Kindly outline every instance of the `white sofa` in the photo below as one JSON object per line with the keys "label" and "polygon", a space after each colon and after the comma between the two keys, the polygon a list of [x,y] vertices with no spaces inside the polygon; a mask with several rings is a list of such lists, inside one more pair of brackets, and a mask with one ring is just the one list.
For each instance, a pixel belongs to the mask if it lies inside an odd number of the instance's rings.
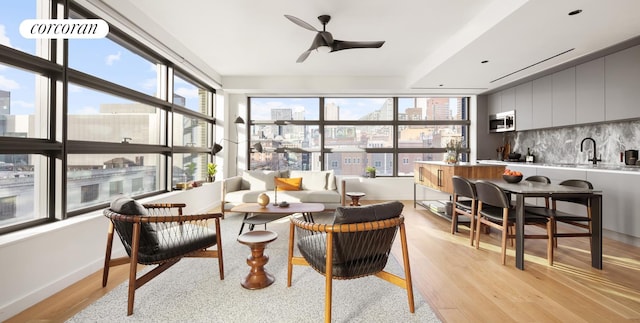
{"label": "white sofa", "polygon": [[228,178],[223,180],[222,195],[222,205],[221,209],[223,214],[235,206],[244,203],[255,203],[259,194],[265,192],[269,197],[271,202],[275,201],[275,178],[302,178],[301,189],[296,191],[277,191],[277,202],[285,201],[291,203],[323,203],[326,210],[332,210],[341,205],[343,205],[344,195],[338,188],[333,170],[327,171],[300,171],[296,170],[284,171],[267,171],[257,170],[255,171],[244,171],[242,175]]}

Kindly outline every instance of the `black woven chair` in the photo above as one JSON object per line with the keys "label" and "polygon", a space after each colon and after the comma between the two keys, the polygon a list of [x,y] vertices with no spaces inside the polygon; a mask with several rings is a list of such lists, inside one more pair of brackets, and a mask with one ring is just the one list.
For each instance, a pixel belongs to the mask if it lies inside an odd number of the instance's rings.
{"label": "black woven chair", "polygon": [[[325,277],[326,290],[325,303],[325,322],[331,322],[331,307],[332,279],[352,279],[374,275],[407,290],[410,313],[415,311],[404,219],[401,215],[403,204],[397,201],[357,207],[338,207],[335,212],[333,224],[321,224],[309,222],[296,218],[291,219],[290,229],[287,286],[291,287],[291,281],[293,265],[306,265],[310,266]],[[384,271],[398,228],[400,233],[405,278]],[[303,257],[294,256],[294,246],[295,236],[297,236],[297,246]]]}
{"label": "black woven chair", "polygon": [[452,210],[451,233],[453,234],[457,231],[458,225],[458,215],[462,215],[467,216],[470,220],[469,228],[470,232],[469,237],[471,246],[472,244],[473,247],[475,235],[475,223],[477,212],[477,195],[474,183],[465,178],[453,175],[452,178],[453,188],[454,188],[452,205],[453,209]]}
{"label": "black woven chair", "polygon": [[[501,258],[503,266],[506,262],[506,244],[507,238],[512,238],[515,236],[509,233],[508,227],[515,225],[516,218],[515,209],[511,207],[510,202],[505,191],[498,186],[490,182],[480,180],[475,183],[478,197],[478,217],[476,233],[476,249],[479,249],[480,235],[479,231],[482,224],[495,228],[501,231]],[[552,223],[549,218],[530,213],[525,210],[524,221],[525,225],[542,225],[546,226],[547,235],[524,234],[524,238],[541,239],[547,239],[547,257],[549,265],[553,265],[553,234]],[[487,209],[486,205],[494,206],[488,208]]]}
{"label": "black woven chair", "polygon": [[[199,257],[218,258],[220,280],[224,280],[223,260],[220,231],[220,220],[221,214],[215,213],[192,215],[182,215],[182,209],[187,205],[183,204],[146,204],[142,205],[131,199],[123,196],[114,200],[109,209],[104,210],[104,215],[111,220],[108,231],[102,286],[106,286],[110,267],[125,264],[130,266],[129,278],[127,315],[133,314],[135,290],[175,264],[184,257]],[[111,258],[114,228],[117,233],[129,257]],[[137,277],[137,264],[158,266],[140,277]],[[214,219],[215,231],[208,227],[210,219]],[[211,246],[217,246],[216,250],[208,250]]]}

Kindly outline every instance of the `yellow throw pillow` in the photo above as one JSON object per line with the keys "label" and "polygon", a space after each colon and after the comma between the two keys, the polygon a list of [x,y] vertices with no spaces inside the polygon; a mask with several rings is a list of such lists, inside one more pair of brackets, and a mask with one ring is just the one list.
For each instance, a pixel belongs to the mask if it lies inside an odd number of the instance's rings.
{"label": "yellow throw pillow", "polygon": [[278,191],[296,191],[301,189],[302,180],[301,176],[296,178],[275,178],[275,185]]}

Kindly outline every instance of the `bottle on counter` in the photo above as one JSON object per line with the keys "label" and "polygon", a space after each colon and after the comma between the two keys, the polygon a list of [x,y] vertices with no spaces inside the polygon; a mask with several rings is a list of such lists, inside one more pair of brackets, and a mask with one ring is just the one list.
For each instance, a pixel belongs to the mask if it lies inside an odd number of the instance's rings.
{"label": "bottle on counter", "polygon": [[535,162],[535,157],[531,152],[530,148],[528,146],[527,151],[527,153],[525,157],[525,161],[531,163]]}

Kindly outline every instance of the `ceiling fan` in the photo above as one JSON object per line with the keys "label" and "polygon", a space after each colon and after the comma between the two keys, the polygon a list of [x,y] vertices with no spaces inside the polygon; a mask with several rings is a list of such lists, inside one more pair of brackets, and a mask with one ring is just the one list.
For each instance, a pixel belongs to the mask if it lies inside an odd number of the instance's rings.
{"label": "ceiling fan", "polygon": [[318,20],[323,24],[323,31],[320,31],[308,23],[296,17],[289,15],[283,15],[288,19],[294,23],[306,29],[317,32],[309,49],[302,53],[295,62],[300,63],[306,60],[312,50],[316,50],[321,47],[326,47],[330,48],[330,52],[333,52],[346,49],[361,48],[380,48],[386,41],[345,41],[334,39],[331,33],[326,30],[326,25],[330,20],[332,16],[326,15],[318,16]]}

